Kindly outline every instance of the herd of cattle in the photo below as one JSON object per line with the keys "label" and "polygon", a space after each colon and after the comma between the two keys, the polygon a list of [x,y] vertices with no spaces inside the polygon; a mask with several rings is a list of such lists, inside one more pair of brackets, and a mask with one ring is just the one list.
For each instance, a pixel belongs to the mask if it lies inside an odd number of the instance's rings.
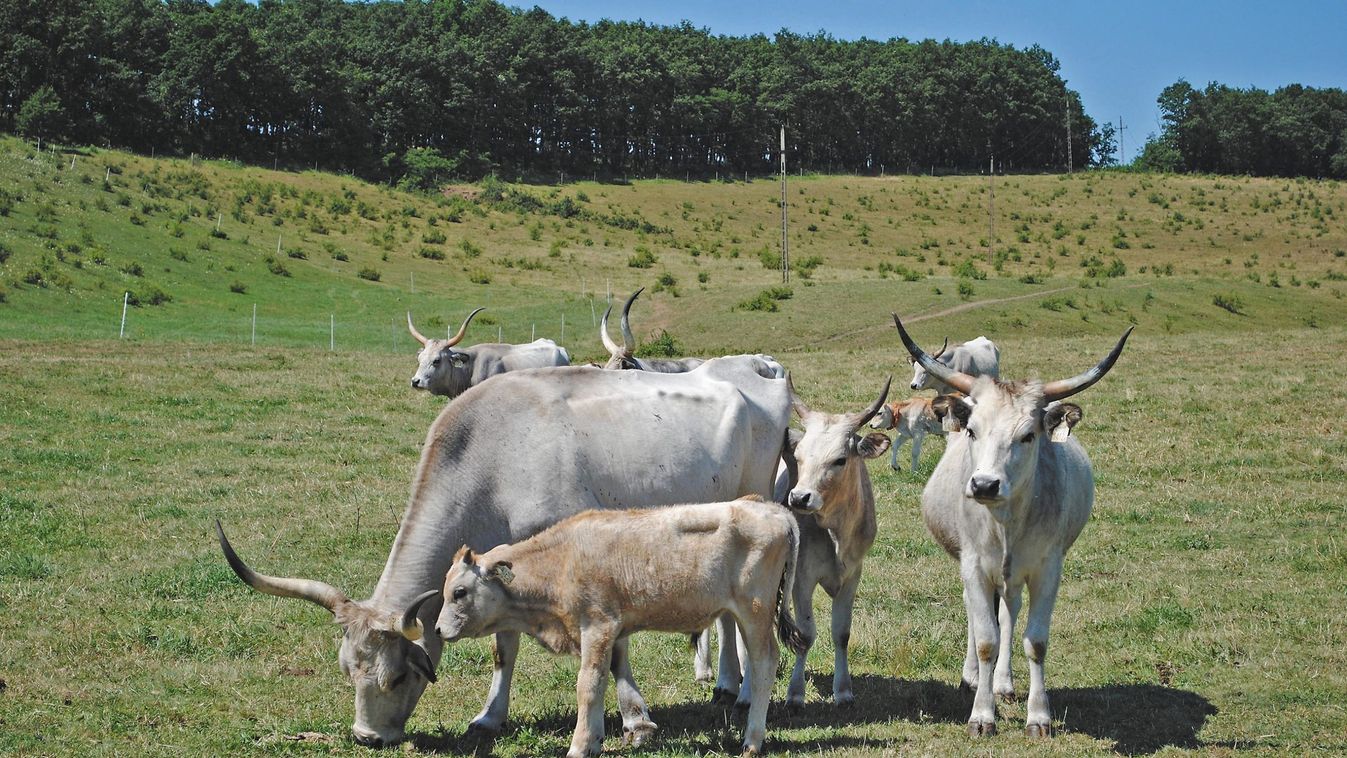
{"label": "herd of cattle", "polygon": [[622,308],[620,346],[608,335],[606,311],[599,334],[611,356],[605,366],[570,367],[568,352],[546,339],[523,345],[487,344],[458,348],[477,309],[448,340],[426,338],[407,317],[410,333],[423,345],[411,386],[452,398],[430,427],[414,477],[410,501],[373,596],[357,601],[322,581],[261,575],[240,560],[216,522],[221,549],[239,579],[263,593],[308,600],[329,610],[344,630],[338,662],[356,690],[353,740],[366,746],[400,743],[407,720],[435,672],[445,642],[494,634],[494,669],[487,699],[471,728],[499,731],[506,719],[520,635],[531,635],[549,651],[580,656],[577,723],[568,756],[593,755],[601,751],[606,674],[613,672],[625,739],[639,745],[656,730],[630,669],[627,637],[643,629],[694,634],[696,678],[711,679],[707,627],[715,622],[721,639],[715,694],[748,708],[743,751],[760,753],[781,641],[795,656],[786,701],[793,707],[804,703],[806,655],[817,633],[811,598],[819,585],[832,597],[833,701],[840,706],[855,700],[847,664],[852,611],[864,557],[876,538],[875,502],[865,461],[889,450],[890,438],[862,428],[896,429],[892,467],[903,439],[911,439],[914,471],[926,433],[951,436],[922,496],[922,517],[935,540],[959,563],[969,632],[962,681],[975,691],[969,734],[994,734],[997,698],[1012,698],[1011,653],[1023,587],[1030,603],[1022,640],[1030,671],[1026,733],[1050,736],[1052,723],[1042,669],[1064,555],[1090,516],[1094,491],[1091,464],[1071,429],[1081,417],[1080,407],[1061,401],[1099,381],[1121,355],[1130,328],[1099,364],[1068,380],[1000,381],[997,346],[983,337],[928,356],[893,316],[914,368],[911,389],[937,388],[942,394],[886,405],[888,382],[867,408],[836,414],[812,409],[800,399],[781,364],[765,355],[655,361],[635,357],[628,315],[637,291]]}

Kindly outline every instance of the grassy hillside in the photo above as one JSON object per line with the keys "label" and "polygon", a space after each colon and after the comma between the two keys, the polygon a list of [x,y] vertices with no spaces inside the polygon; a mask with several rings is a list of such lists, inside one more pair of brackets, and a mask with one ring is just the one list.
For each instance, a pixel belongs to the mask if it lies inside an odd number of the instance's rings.
{"label": "grassy hillside", "polygon": [[[986,333],[1002,346],[1004,377],[1072,374],[1096,360],[1129,322],[1140,326],[1111,376],[1079,397],[1086,416],[1076,432],[1095,460],[1096,512],[1069,557],[1053,624],[1047,677],[1059,737],[1041,745],[1024,740],[1022,703],[1002,706],[1001,735],[976,743],[964,735],[971,697],[957,688],[966,631],[956,568],[924,531],[915,504],[944,444],[930,441],[918,473],[871,465],[881,525],[860,589],[851,646],[858,706],[839,712],[828,703],[833,653],[826,638],[812,649],[807,708],[769,714],[768,750],[787,755],[964,754],[1112,755],[1347,752],[1341,707],[1347,646],[1339,613],[1347,574],[1341,489],[1347,478],[1347,398],[1340,389],[1347,366],[1347,186],[1326,182],[1100,174],[996,179],[996,241],[987,248],[986,178],[791,178],[793,259],[811,262],[784,300],[757,295],[780,282],[758,253],[775,254],[779,187],[774,183],[450,187],[441,197],[412,196],[342,178],[92,151],[50,154],[0,140],[0,754],[377,754],[347,740],[354,694],[334,663],[338,627],[311,605],[254,594],[238,583],[218,554],[209,522],[223,518],[241,554],[261,571],[318,577],[362,598],[375,584],[400,519],[426,427],[444,403],[406,388],[412,343],[401,320],[410,308],[424,332],[453,326],[472,306],[488,304],[469,339],[558,337],[581,358],[600,352],[590,321],[610,278],[615,294],[671,276],[677,291],[648,292],[635,314],[640,333],[666,327],[692,353],[766,349],[784,361],[809,404],[835,412],[863,408],[891,372],[901,390],[908,372],[887,314],[898,309],[925,343]],[[517,756],[561,753],[574,726],[574,662],[524,646],[508,730],[491,746],[463,737],[490,680],[490,647],[476,640],[452,646],[410,724],[412,752]],[[634,667],[661,732],[641,751],[620,748],[610,704],[607,747],[640,756],[735,752],[741,720],[711,705],[692,679],[683,638],[646,634],[633,641]],[[116,341],[122,293],[130,288],[142,303],[128,316],[128,340]],[[258,346],[248,345],[252,305],[258,305]],[[337,352],[328,352],[329,315],[337,321]],[[1016,678],[1022,696],[1028,676],[1017,654]]]}

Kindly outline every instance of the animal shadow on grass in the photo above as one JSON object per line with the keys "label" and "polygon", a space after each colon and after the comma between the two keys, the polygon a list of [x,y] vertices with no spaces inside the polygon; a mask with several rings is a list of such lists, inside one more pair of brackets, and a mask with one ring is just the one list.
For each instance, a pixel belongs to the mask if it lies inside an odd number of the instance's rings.
{"label": "animal shadow on grass", "polygon": [[1054,716],[1062,719],[1066,730],[1114,741],[1116,752],[1127,755],[1152,754],[1166,747],[1197,748],[1203,745],[1197,736],[1208,718],[1219,712],[1206,698],[1192,692],[1149,684],[1135,684],[1082,688],[1048,689]]}

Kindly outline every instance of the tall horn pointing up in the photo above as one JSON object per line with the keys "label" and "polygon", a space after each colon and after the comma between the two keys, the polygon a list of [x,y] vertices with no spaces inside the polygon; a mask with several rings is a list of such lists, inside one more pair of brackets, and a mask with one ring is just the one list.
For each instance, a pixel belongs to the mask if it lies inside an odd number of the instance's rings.
{"label": "tall horn pointing up", "polygon": [[889,376],[877,400],[865,411],[858,416],[859,420],[855,422],[855,427],[858,429],[862,427],[874,417],[882,408],[890,389],[893,376]]}
{"label": "tall horn pointing up", "polygon": [[607,327],[607,322],[612,310],[612,303],[610,302],[600,322],[600,333],[603,344],[610,354],[616,356],[621,355],[623,351],[621,347],[614,342],[608,332]]}
{"label": "tall horn pointing up", "polygon": [[920,364],[928,373],[957,390],[966,394],[970,392],[975,377],[952,369],[945,366],[924,352],[912,339],[903,326],[898,316],[895,312],[892,316],[902,341],[916,363]]}
{"label": "tall horn pointing up", "polygon": [[414,327],[411,314],[407,311],[407,322],[408,328],[413,337],[424,346],[425,346],[429,339],[423,335]]}
{"label": "tall horn pointing up", "polygon": [[418,640],[423,636],[422,626],[418,618],[419,612],[423,604],[428,600],[440,594],[440,590],[429,590],[416,597],[409,606],[403,615],[400,627],[400,631],[405,638],[413,642]]}
{"label": "tall horn pointing up", "polygon": [[633,336],[629,324],[629,311],[633,302],[643,291],[644,286],[635,291],[628,299],[624,305],[620,324],[624,342],[624,354],[629,357],[632,355],[636,346],[636,341]]}
{"label": "tall horn pointing up", "polygon": [[348,602],[347,596],[339,590],[325,583],[313,580],[272,577],[256,573],[241,560],[228,541],[218,520],[215,524],[221,548],[230,566],[240,579],[254,589],[267,594],[302,599],[320,605],[332,613],[340,605]]}
{"label": "tall horn pointing up", "polygon": [[1047,383],[1043,386],[1044,397],[1046,402],[1064,399],[1082,391],[1098,381],[1110,370],[1120,355],[1128,338],[1135,327],[1129,326],[1110,353],[1094,367],[1070,379],[1060,380]]}
{"label": "tall horn pointing up", "polygon": [[948,347],[948,337],[946,336],[942,345],[942,348],[931,357],[938,359],[943,356]]}
{"label": "tall horn pointing up", "polygon": [[474,317],[480,312],[486,308],[480,307],[472,312],[464,321],[461,326],[456,335],[449,339],[446,346],[452,347],[459,343],[463,338],[466,332],[467,327]]}

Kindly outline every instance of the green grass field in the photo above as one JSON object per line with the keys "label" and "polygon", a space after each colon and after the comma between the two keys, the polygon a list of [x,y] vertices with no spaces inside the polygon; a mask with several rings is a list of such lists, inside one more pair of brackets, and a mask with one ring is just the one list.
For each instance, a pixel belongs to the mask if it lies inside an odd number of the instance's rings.
{"label": "green grass field", "polygon": [[[469,341],[553,336],[583,360],[602,352],[590,320],[610,279],[615,294],[673,279],[633,311],[640,335],[666,328],[691,355],[762,349],[785,362],[810,405],[838,411],[866,405],[890,373],[904,386],[909,374],[887,312],[900,311],[924,345],[986,333],[1002,346],[1004,377],[1067,375],[1094,362],[1129,323],[1139,327],[1111,376],[1079,397],[1086,416],[1077,431],[1096,463],[1096,515],[1070,554],[1054,621],[1047,677],[1059,734],[1049,744],[1022,738],[1023,704],[1002,707],[1001,734],[979,743],[964,736],[971,696],[957,690],[965,629],[956,567],[924,532],[916,500],[944,444],[931,442],[916,475],[872,464],[882,528],[863,578],[851,650],[858,706],[840,712],[830,705],[831,648],[823,639],[812,650],[809,704],[799,715],[772,708],[767,748],[780,754],[1335,754],[1347,751],[1347,634],[1339,617],[1347,582],[1342,489],[1347,473],[1343,372],[1347,369],[1347,186],[1330,182],[1098,174],[996,178],[996,239],[987,244],[986,177],[792,178],[792,258],[808,262],[774,312],[739,307],[780,280],[758,257],[776,253],[779,187],[774,182],[589,184],[525,188],[541,209],[468,200],[478,188],[458,187],[437,198],[406,195],[345,178],[90,151],[39,154],[16,140],[0,140],[0,741],[12,754],[374,754],[347,739],[354,695],[334,663],[339,630],[319,608],[248,591],[221,560],[209,524],[221,517],[241,554],[262,572],[319,577],[360,598],[373,587],[396,529],[425,430],[443,402],[408,390],[414,344],[400,323],[409,308],[427,334],[486,304]],[[528,642],[517,674],[510,728],[491,744],[463,737],[490,680],[490,648],[477,641],[451,646],[410,724],[412,752],[514,756],[563,753],[574,724],[574,660],[550,657]],[[636,637],[634,665],[661,732],[648,748],[608,750],[653,756],[737,752],[741,722],[692,681],[686,641],[668,634]],[[141,299],[116,339],[123,291]],[[252,305],[258,304],[258,345],[249,345]]]}

